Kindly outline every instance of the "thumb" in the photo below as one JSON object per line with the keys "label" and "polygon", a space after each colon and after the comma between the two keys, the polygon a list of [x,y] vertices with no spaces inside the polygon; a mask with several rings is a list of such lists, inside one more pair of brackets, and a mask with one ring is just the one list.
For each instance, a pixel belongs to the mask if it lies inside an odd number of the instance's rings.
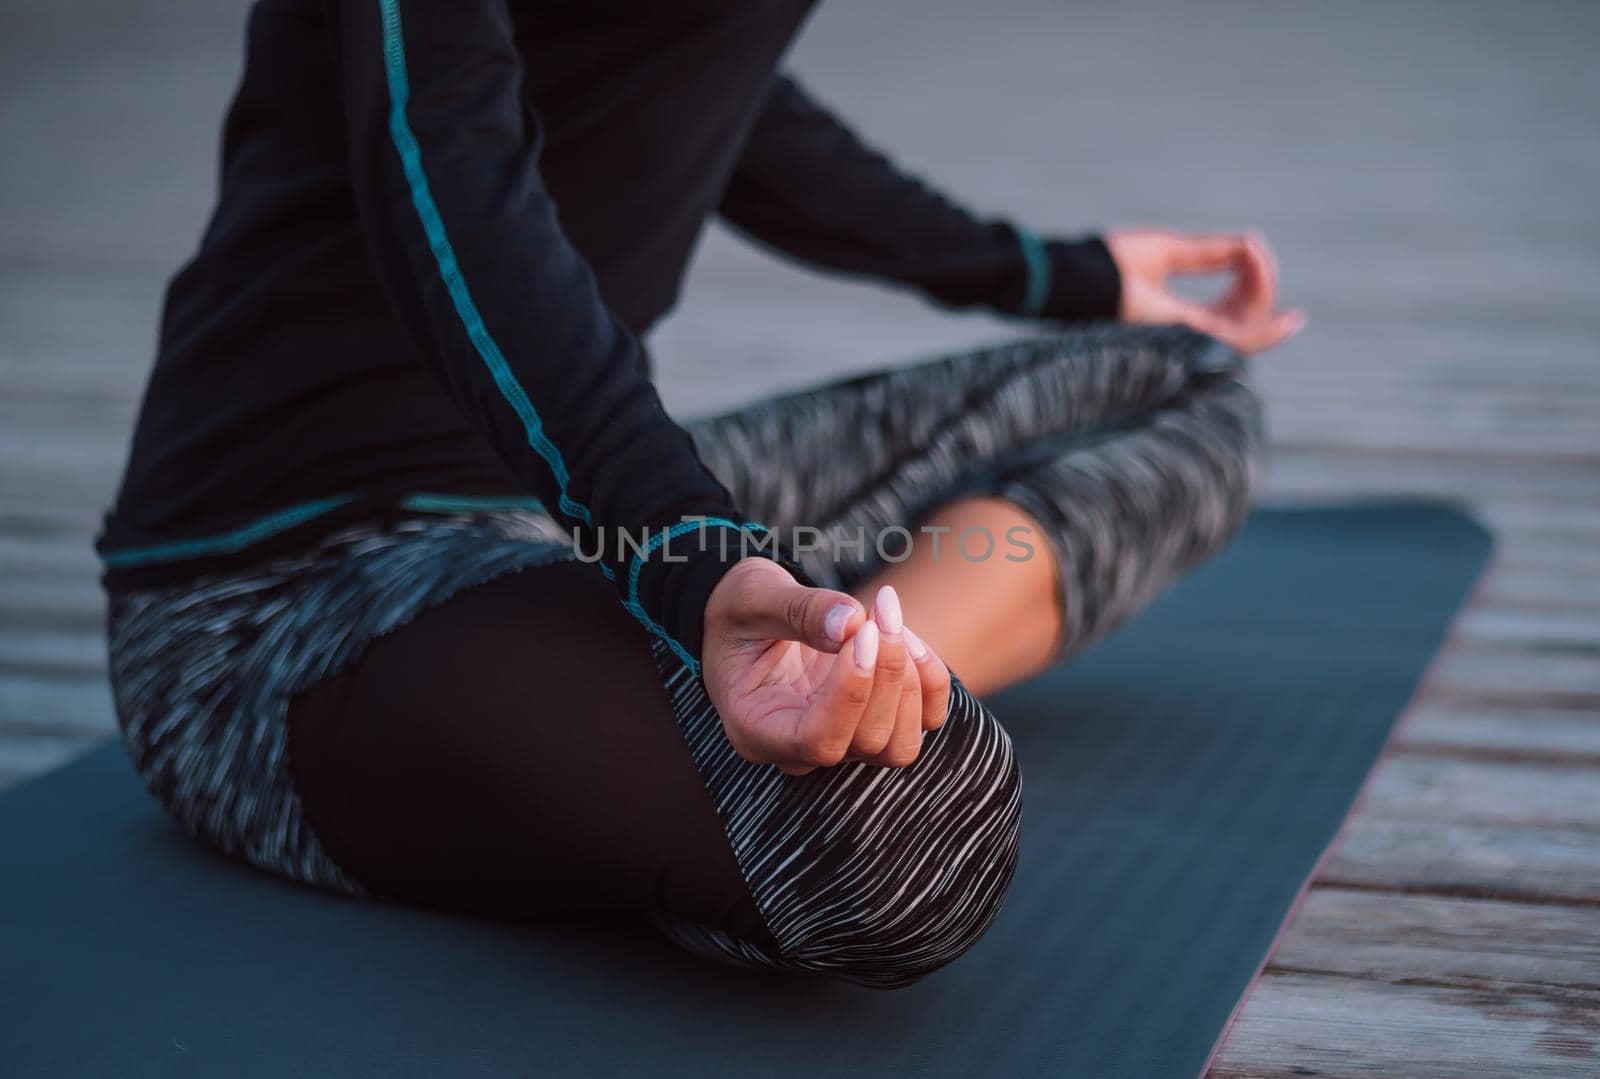
{"label": "thumb", "polygon": [[799,641],[820,651],[834,653],[866,619],[866,612],[860,603],[847,594],[829,589],[808,587],[784,571],[764,574],[748,582],[749,590],[738,605],[743,617],[739,619],[741,633],[750,637]]}

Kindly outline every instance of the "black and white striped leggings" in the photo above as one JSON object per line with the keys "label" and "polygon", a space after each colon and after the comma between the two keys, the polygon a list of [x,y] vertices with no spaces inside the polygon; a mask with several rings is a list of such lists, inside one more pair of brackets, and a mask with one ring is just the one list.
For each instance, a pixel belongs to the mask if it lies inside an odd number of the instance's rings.
{"label": "black and white striped leggings", "polygon": [[[300,554],[172,588],[113,595],[110,636],[115,703],[136,766],[152,790],[191,834],[254,865],[332,890],[511,917],[579,911],[643,911],[684,947],[731,961],[831,975],[878,987],[905,984],[957,957],[996,915],[1015,865],[1020,809],[1019,769],[1003,727],[957,682],[949,717],[907,769],[852,763],[793,777],[733,753],[699,680],[621,610],[601,575],[574,559],[566,534],[539,510],[470,509],[436,498],[433,508],[348,528]],[[1259,436],[1258,408],[1233,353],[1190,331],[1102,326],[1000,346],[787,395],[689,426],[705,460],[747,512],[775,528],[814,525],[822,545],[803,559],[818,581],[851,589],[878,568],[878,545],[833,540],[908,525],[962,494],[984,492],[1014,501],[1041,525],[1060,567],[1064,653],[1100,637],[1230,537],[1246,511]]]}

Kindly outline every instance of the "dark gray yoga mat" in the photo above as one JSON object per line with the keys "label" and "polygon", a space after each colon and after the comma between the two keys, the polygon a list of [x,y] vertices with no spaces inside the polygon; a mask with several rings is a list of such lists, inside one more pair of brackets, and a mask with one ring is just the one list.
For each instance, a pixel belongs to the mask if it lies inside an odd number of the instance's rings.
{"label": "dark gray yoga mat", "polygon": [[964,959],[913,988],[891,993],[735,971],[684,957],[637,926],[503,926],[325,897],[223,862],[182,840],[143,792],[115,746],[0,798],[0,1072],[9,1077],[548,1076],[1188,1076],[1198,1072],[1308,874],[1335,830],[1490,549],[1483,529],[1452,510],[1411,505],[1258,512],[1232,548],[1093,653],[992,702],[1017,739],[1025,783],[1022,865],[995,928]]}

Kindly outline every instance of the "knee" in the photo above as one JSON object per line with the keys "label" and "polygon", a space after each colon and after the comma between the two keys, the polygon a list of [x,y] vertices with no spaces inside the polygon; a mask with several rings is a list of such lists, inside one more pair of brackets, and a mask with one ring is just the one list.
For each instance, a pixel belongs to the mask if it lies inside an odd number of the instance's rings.
{"label": "knee", "polygon": [[1158,331],[1170,335],[1172,355],[1182,360],[1184,385],[1165,417],[1158,412],[1158,428],[1162,418],[1171,418],[1180,433],[1191,441],[1197,458],[1206,462],[1219,476],[1227,493],[1239,496],[1228,504],[1241,515],[1257,481],[1264,438],[1262,402],[1247,380],[1249,371],[1245,357],[1219,340],[1182,327],[1164,327]]}
{"label": "knee", "polygon": [[1250,509],[1260,482],[1264,439],[1262,407],[1259,397],[1240,376],[1220,380],[1200,392],[1197,408],[1211,436],[1209,443],[1212,466],[1219,480],[1221,513],[1225,520],[1224,531],[1229,535],[1240,526]]}
{"label": "knee", "polygon": [[776,899],[762,906],[787,964],[872,987],[893,988],[909,985],[961,955],[984,934],[999,910],[1016,866],[1020,811],[1020,779],[1011,740],[992,714],[958,683],[946,725],[926,737],[922,757],[907,769],[883,769],[862,765],[830,770],[843,780],[832,802],[849,808],[848,817],[829,823],[825,841],[809,851],[809,864]]}
{"label": "knee", "polygon": [[1185,524],[1174,532],[1184,535],[1200,557],[1214,552],[1232,536],[1248,514],[1261,479],[1264,432],[1261,400],[1237,368],[1196,374],[1176,406],[1155,415],[1150,428],[1154,440],[1145,464],[1166,482],[1160,483],[1162,519]]}

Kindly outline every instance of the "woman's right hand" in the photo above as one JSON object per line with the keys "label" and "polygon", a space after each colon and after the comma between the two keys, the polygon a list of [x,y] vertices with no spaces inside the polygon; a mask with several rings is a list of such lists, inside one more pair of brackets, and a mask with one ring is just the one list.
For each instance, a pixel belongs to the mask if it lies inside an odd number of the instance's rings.
{"label": "woman's right hand", "polygon": [[752,556],[730,568],[713,591],[706,607],[702,675],[730,742],[743,758],[797,774],[855,759],[898,768],[913,763],[920,751],[923,732],[942,725],[949,707],[951,676],[940,658],[904,625],[898,598],[891,587],[880,590],[871,616],[847,594],[804,586],[776,562]]}

